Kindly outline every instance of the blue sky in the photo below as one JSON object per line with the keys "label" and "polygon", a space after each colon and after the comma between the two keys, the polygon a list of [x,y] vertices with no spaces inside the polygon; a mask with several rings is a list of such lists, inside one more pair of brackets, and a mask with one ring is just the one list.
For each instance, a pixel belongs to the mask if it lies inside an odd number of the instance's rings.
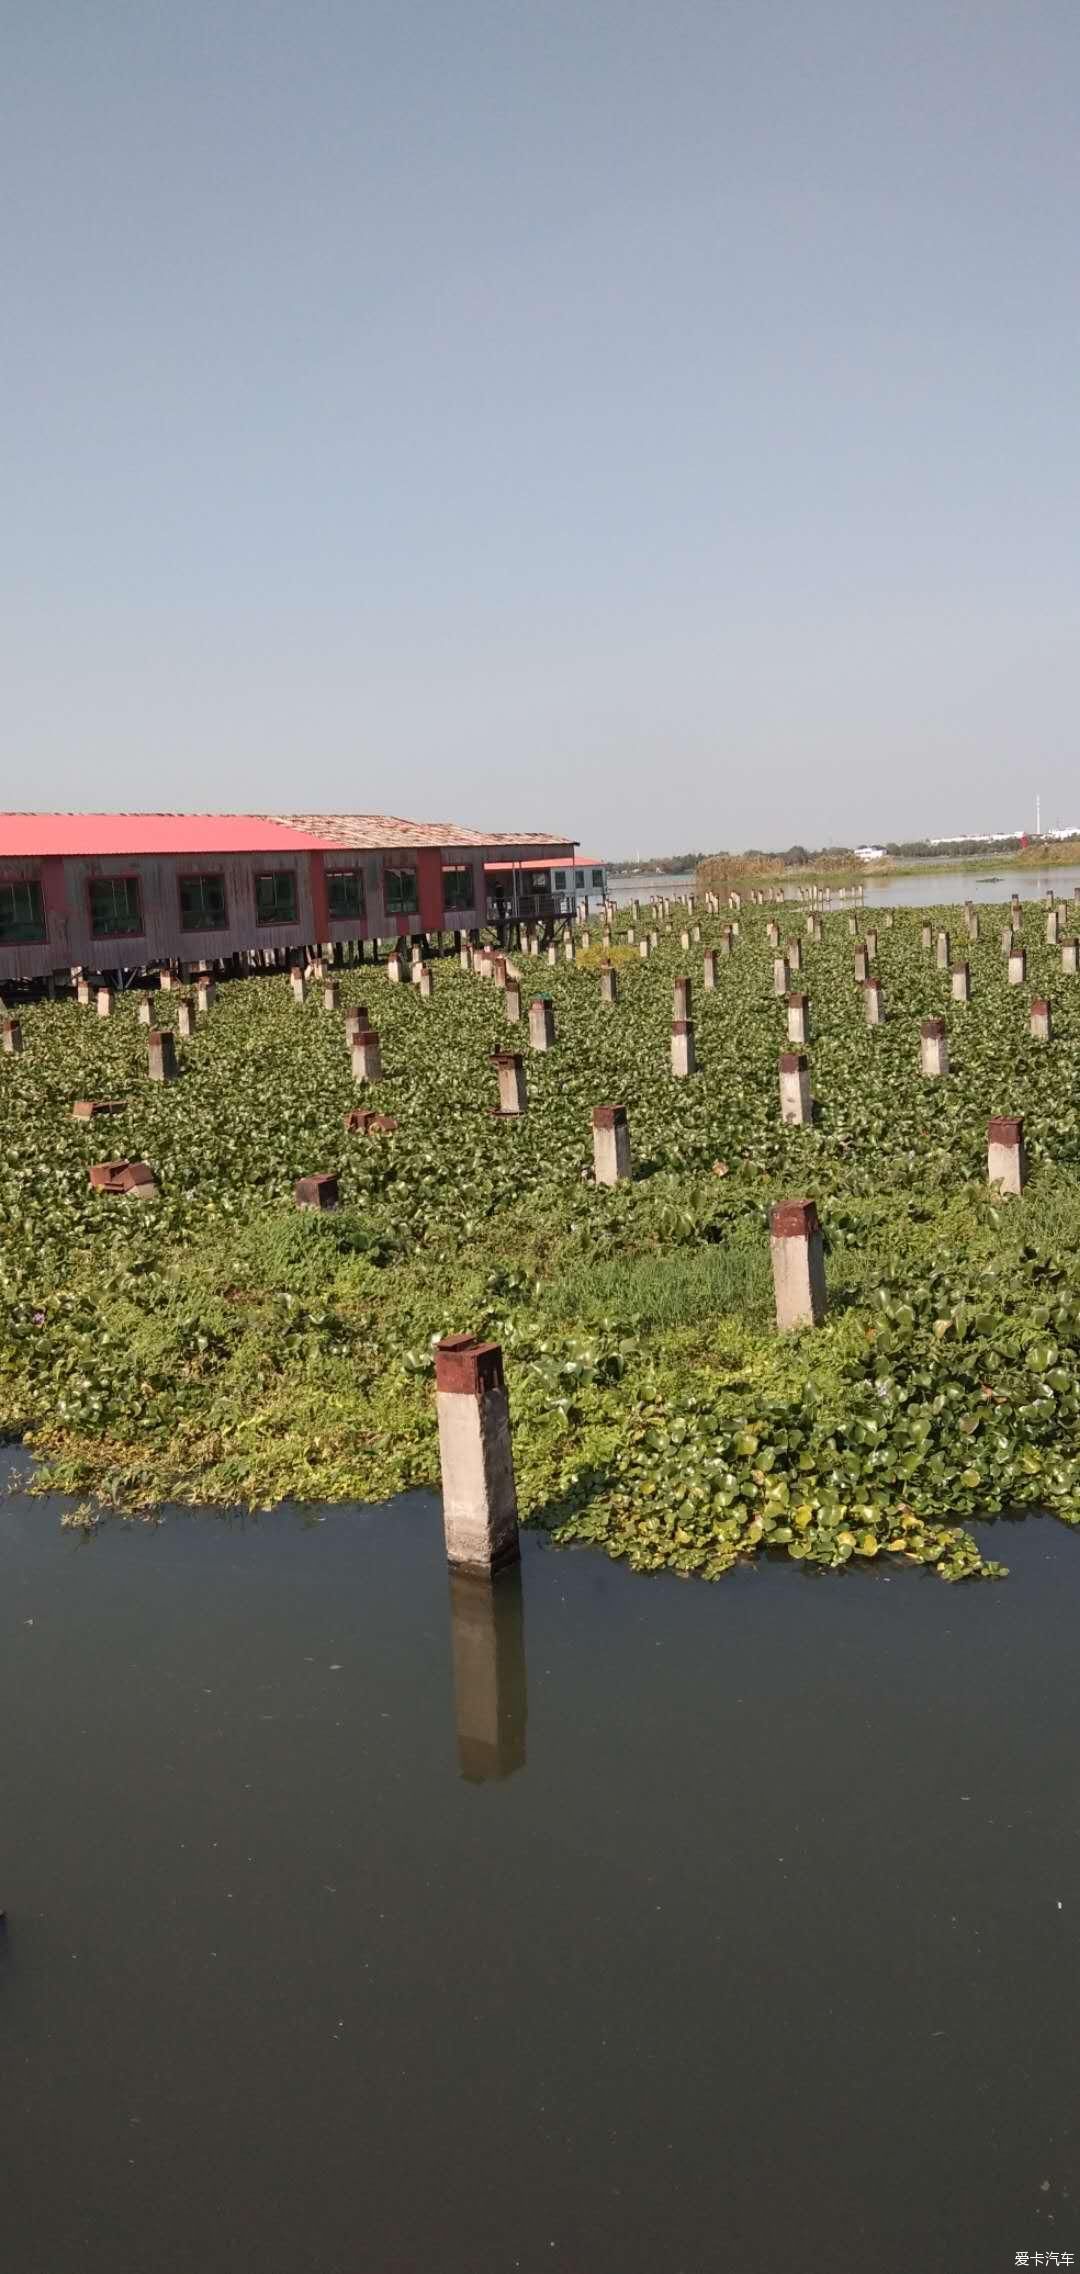
{"label": "blue sky", "polygon": [[1044,820],[1079,821],[1080,374],[1080,14],[1072,0],[909,0],[903,11],[868,0],[587,0],[203,5],[43,0],[8,20],[0,108],[3,268],[0,740],[5,804],[371,807],[487,825],[564,828],[604,853],[842,839],[1023,823],[1041,790]]}

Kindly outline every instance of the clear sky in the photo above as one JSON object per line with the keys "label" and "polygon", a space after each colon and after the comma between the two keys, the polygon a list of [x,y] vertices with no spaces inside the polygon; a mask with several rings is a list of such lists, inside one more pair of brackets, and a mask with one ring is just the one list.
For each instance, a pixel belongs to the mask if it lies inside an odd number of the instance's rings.
{"label": "clear sky", "polygon": [[1044,822],[1080,821],[1080,7],[1072,0],[359,0],[28,0],[5,13],[0,111],[3,348],[0,352],[0,803],[29,806],[322,806],[567,830],[601,853],[825,841],[1023,824],[1041,790]]}

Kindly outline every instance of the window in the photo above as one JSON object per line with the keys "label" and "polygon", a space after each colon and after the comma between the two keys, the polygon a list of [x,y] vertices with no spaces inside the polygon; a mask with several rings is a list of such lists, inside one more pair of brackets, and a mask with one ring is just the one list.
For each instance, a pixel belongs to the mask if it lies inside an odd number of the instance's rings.
{"label": "window", "polygon": [[40,886],[36,880],[21,880],[0,884],[0,942],[11,943],[45,942],[47,936],[43,899]]}
{"label": "window", "polygon": [[181,876],[178,881],[181,925],[184,930],[212,930],[226,928],[227,919],[224,876],[213,874],[201,875]]}
{"label": "window", "polygon": [[602,890],[604,885],[604,872],[603,868],[594,867],[591,872],[592,889],[596,890]]}
{"label": "window", "polygon": [[415,870],[411,868],[387,868],[384,873],[385,902],[387,913],[393,915],[406,915],[416,913],[418,909],[417,879]]}
{"label": "window", "polygon": [[344,919],[362,919],[365,914],[365,899],[362,873],[356,869],[326,871],[328,911],[331,918]]}
{"label": "window", "polygon": [[467,865],[443,868],[444,911],[472,909],[474,902],[474,885],[472,871]]}
{"label": "window", "polygon": [[91,933],[96,937],[138,936],[143,930],[138,880],[133,877],[105,877],[91,880],[89,886]]}
{"label": "window", "polygon": [[575,890],[584,890],[585,880],[584,871],[578,868],[575,872]]}
{"label": "window", "polygon": [[555,892],[566,892],[567,872],[563,870],[554,870],[552,878],[552,887]]}
{"label": "window", "polygon": [[297,919],[296,875],[292,868],[255,875],[256,920],[259,925],[295,923]]}

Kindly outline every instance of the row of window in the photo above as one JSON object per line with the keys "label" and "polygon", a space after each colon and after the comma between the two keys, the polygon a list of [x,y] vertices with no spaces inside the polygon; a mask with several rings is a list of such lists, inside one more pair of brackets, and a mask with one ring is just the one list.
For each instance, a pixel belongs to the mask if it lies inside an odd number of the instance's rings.
{"label": "row of window", "polygon": [[[88,896],[91,935],[96,938],[141,937],[144,930],[140,885],[137,877],[123,876],[89,879]],[[44,942],[48,937],[41,885],[32,879],[0,883],[0,942],[12,944]],[[180,923],[182,930],[202,932],[227,929],[228,917],[225,878],[221,873],[183,875],[177,879]],[[296,924],[298,920],[297,872],[290,867],[254,875],[256,922],[261,926]],[[331,920],[363,919],[366,911],[363,875],[357,868],[326,871],[328,910]],[[414,868],[391,867],[382,871],[385,912],[394,917],[419,913],[417,876]],[[464,866],[443,869],[444,906],[447,911],[472,909],[474,891],[472,869]]]}

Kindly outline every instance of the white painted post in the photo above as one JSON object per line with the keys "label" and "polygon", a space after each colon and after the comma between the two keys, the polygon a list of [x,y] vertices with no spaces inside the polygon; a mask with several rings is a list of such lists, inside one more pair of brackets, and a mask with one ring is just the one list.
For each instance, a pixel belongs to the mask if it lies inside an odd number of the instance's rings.
{"label": "white painted post", "polygon": [[1026,982],[1027,972],[1026,952],[1022,947],[1018,948],[1014,947],[1009,954],[1008,965],[1008,981],[1010,985],[1021,985]]}
{"label": "white painted post", "polygon": [[966,1003],[971,999],[970,967],[965,961],[954,967],[951,974],[951,994],[954,1001]]}
{"label": "white painted post", "polygon": [[168,1030],[151,1029],[147,1038],[148,1044],[149,1078],[154,1082],[167,1083],[174,1079],[177,1071],[174,1035]]}
{"label": "white painted post", "polygon": [[111,990],[107,987],[102,987],[97,990],[96,997],[96,1007],[98,1018],[107,1018],[111,1015],[113,1006],[113,998]]}
{"label": "white painted post", "polygon": [[597,1106],[592,1112],[594,1175],[597,1185],[611,1186],[632,1177],[631,1153],[627,1112],[623,1106]]}
{"label": "white painted post", "polygon": [[930,1019],[923,1022],[921,1028],[921,1072],[926,1077],[942,1076],[948,1074],[948,1046],[945,1023],[942,1019]]}
{"label": "white painted post", "polygon": [[790,1201],[777,1204],[771,1210],[770,1243],[777,1327],[782,1331],[820,1324],[826,1315],[827,1301],[822,1234],[814,1201]]}
{"label": "white painted post", "polygon": [[503,1117],[514,1117],[525,1113],[527,1106],[526,1088],[523,1062],[520,1054],[513,1052],[494,1052],[492,1058],[497,1071],[499,1094],[499,1107],[493,1110]]}
{"label": "white painted post", "polygon": [[988,1125],[988,1181],[1010,1194],[1021,1194],[1026,1183],[1027,1169],[1023,1117],[992,1117]]}
{"label": "white painted post", "polygon": [[470,1335],[444,1336],[436,1348],[436,1399],[441,1463],[445,1545],[451,1566],[489,1572],[519,1557],[517,1505],[508,1410],[500,1346]]}
{"label": "white painted post", "polygon": [[937,968],[942,971],[946,971],[950,968],[951,951],[950,938],[947,930],[939,930],[936,939],[936,960]]}
{"label": "white painted post", "polygon": [[378,1032],[370,1028],[360,1028],[355,1034],[352,1044],[351,1055],[353,1080],[373,1084],[382,1080],[381,1050]]}
{"label": "white painted post", "polygon": [[779,1077],[781,1118],[784,1125],[811,1126],[813,1117],[813,1108],[808,1061],[803,1051],[790,1051],[779,1054]]}

